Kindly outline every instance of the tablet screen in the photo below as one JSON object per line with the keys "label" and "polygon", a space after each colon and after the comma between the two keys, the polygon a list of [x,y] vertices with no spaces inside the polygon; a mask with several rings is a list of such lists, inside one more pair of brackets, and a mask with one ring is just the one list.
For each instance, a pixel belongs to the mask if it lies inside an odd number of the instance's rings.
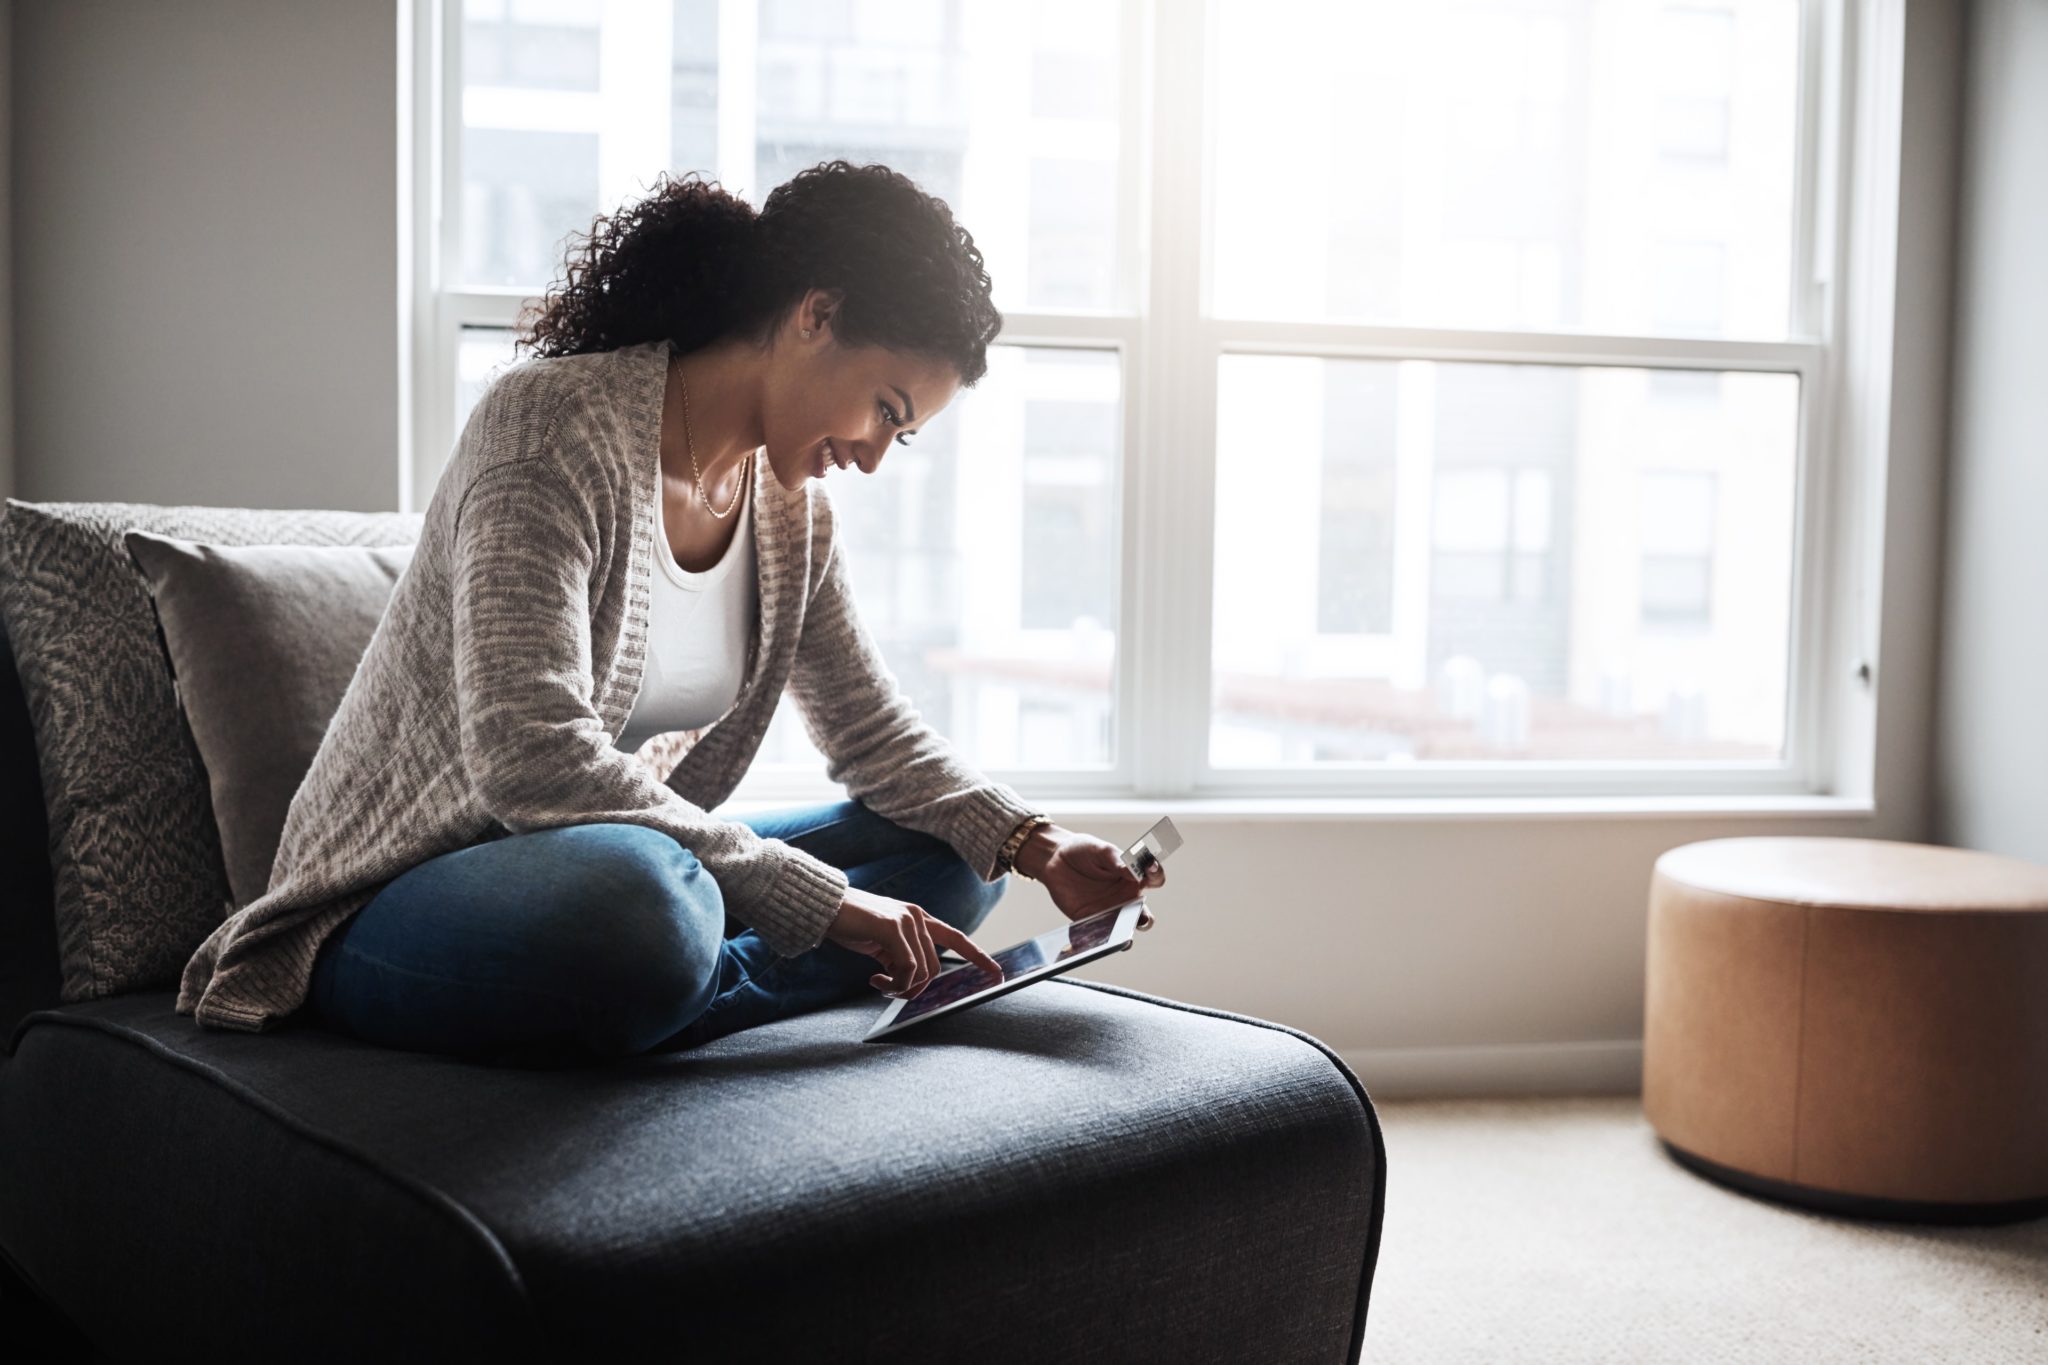
{"label": "tablet screen", "polygon": [[973,963],[960,964],[934,977],[919,995],[903,1003],[890,1022],[891,1027],[917,1019],[990,989],[1016,983],[1017,979],[1109,943],[1116,932],[1120,915],[1127,907],[1116,907],[990,954],[1003,967],[1001,982]]}

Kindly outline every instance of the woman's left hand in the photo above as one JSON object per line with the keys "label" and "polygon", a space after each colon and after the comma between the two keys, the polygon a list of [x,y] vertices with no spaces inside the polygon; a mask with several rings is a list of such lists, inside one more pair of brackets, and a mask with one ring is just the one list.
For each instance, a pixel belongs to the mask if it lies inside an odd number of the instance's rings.
{"label": "woman's left hand", "polygon": [[[1103,839],[1047,824],[1035,830],[1015,860],[1018,870],[1041,881],[1060,910],[1071,920],[1078,920],[1134,899],[1148,889],[1165,885],[1165,869],[1155,862],[1148,877],[1141,877],[1123,864],[1119,848]],[[1137,928],[1149,929],[1155,921],[1148,908],[1141,910]]]}

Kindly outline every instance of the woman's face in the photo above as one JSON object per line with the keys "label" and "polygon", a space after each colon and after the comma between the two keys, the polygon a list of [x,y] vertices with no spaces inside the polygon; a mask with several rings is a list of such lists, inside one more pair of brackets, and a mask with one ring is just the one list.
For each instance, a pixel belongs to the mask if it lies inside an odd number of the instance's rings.
{"label": "woman's face", "polygon": [[913,443],[920,428],[946,407],[960,387],[958,373],[945,362],[875,346],[849,347],[839,344],[832,328],[833,297],[824,291],[812,291],[784,323],[774,342],[764,391],[763,432],[765,451],[777,480],[787,489],[796,490],[807,480],[855,470],[873,475],[893,445]]}

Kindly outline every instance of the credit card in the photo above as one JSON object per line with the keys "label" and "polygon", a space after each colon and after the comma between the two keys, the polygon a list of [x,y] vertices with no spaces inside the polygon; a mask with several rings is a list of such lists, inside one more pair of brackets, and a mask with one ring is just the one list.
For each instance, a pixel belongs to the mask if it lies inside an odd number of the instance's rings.
{"label": "credit card", "polygon": [[1169,817],[1163,817],[1121,854],[1127,867],[1141,877],[1148,876],[1151,868],[1180,847],[1183,841]]}

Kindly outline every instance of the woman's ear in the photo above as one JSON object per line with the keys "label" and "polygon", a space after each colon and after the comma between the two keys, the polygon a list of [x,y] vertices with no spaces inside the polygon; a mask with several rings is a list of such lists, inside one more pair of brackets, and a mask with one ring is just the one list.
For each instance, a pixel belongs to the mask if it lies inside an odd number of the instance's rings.
{"label": "woman's ear", "polygon": [[806,297],[804,313],[810,320],[804,325],[817,330],[825,330],[844,297],[844,291],[837,288],[820,288],[811,290]]}

